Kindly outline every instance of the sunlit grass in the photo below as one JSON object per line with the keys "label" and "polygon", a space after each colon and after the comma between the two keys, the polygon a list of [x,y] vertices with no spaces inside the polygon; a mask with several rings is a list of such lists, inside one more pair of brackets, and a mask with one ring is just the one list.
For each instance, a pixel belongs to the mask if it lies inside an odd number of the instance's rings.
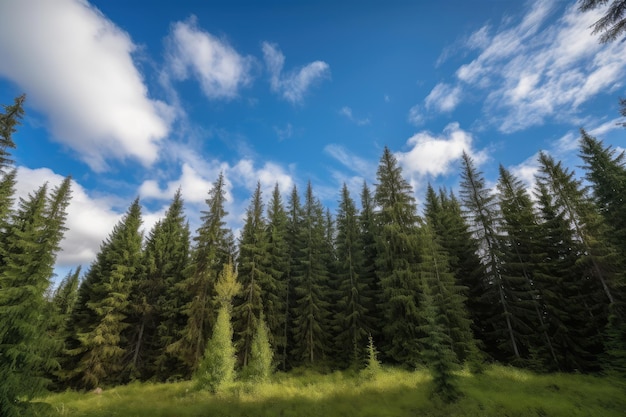
{"label": "sunlit grass", "polygon": [[101,394],[68,392],[52,395],[44,399],[62,416],[186,417],[215,416],[296,416],[300,417],[371,416],[552,416],[575,417],[579,416],[620,417],[626,416],[626,384],[624,380],[613,378],[563,374],[539,375],[509,367],[491,366],[482,375],[473,375],[466,370],[458,372],[458,383],[464,395],[456,404],[446,405],[430,397],[430,375],[425,371],[409,371],[385,368],[373,376],[351,372],[336,372],[324,374],[304,370],[287,374],[277,373],[270,382],[258,383],[237,382],[216,395],[195,390],[191,382],[160,384],[137,383],[106,390]]}

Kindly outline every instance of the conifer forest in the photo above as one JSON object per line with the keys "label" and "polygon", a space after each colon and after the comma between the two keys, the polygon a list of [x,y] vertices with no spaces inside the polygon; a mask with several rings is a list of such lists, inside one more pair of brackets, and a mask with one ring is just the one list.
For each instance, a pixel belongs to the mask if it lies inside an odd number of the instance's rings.
{"label": "conifer forest", "polygon": [[191,231],[179,189],[165,214],[151,229],[143,232],[141,201],[131,201],[122,220],[111,230],[93,263],[54,280],[55,261],[66,227],[66,209],[72,197],[71,178],[52,188],[44,184],[23,199],[15,196],[15,167],[12,160],[13,136],[24,114],[24,96],[2,108],[0,127],[0,415],[21,416],[23,404],[47,391],[90,390],[141,381],[163,382],[192,379],[211,392],[235,378],[267,378],[272,372],[311,368],[331,371],[388,365],[407,369],[428,368],[441,395],[452,400],[457,395],[451,371],[465,365],[474,372],[490,362],[541,372],[588,373],[626,372],[626,157],[581,129],[578,149],[580,170],[575,172],[547,153],[538,153],[539,170],[532,189],[501,165],[496,185],[491,187],[468,153],[462,156],[459,191],[429,186],[420,206],[393,153],[386,147],[380,158],[374,184],[363,183],[360,195],[352,195],[344,184],[336,212],[324,208],[311,184],[282,196],[277,185],[272,194],[263,196],[260,183],[249,200],[243,227],[237,238],[226,223],[224,176],[218,176],[207,194],[200,227]]}

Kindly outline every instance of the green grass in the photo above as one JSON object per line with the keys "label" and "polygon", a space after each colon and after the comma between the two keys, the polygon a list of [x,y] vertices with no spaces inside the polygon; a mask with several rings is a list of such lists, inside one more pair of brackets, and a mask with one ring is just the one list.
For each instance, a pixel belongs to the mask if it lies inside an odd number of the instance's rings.
{"label": "green grass", "polygon": [[314,417],[356,416],[360,417],[409,416],[494,416],[503,417],[526,416],[575,417],[579,416],[626,417],[626,381],[612,377],[561,374],[539,375],[512,368],[494,366],[488,368],[485,373],[477,376],[464,372],[459,373],[459,385],[465,396],[456,403],[447,406],[429,397],[430,377],[426,371],[411,372],[393,369],[385,369],[373,377],[337,372],[325,375],[305,371],[275,375],[271,382],[259,384],[238,382],[217,395],[194,390],[192,382],[162,384],[145,384],[137,383],[106,390],[101,394],[68,392],[52,395],[41,400],[50,403],[60,416],[123,417],[174,417],[281,416]]}

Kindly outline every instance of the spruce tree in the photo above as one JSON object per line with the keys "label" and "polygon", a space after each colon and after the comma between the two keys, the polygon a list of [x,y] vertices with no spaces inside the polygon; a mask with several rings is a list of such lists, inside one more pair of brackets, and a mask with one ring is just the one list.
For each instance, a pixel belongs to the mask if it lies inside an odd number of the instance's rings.
{"label": "spruce tree", "polygon": [[178,336],[177,340],[168,347],[169,351],[179,357],[191,371],[196,370],[204,351],[215,317],[214,306],[212,300],[215,294],[214,289],[216,280],[224,265],[234,258],[234,240],[231,229],[227,228],[224,220],[227,214],[224,207],[226,200],[226,185],[224,176],[221,172],[209,193],[209,197],[206,201],[208,208],[203,212],[202,223],[194,239],[195,245],[191,253],[190,265],[187,269],[184,284],[185,289],[192,297],[182,310],[186,317],[186,324]]}
{"label": "spruce tree", "polygon": [[238,277],[242,287],[241,295],[235,299],[235,306],[233,311],[235,332],[238,340],[238,349],[243,367],[248,364],[254,336],[263,307],[261,283],[267,280],[266,266],[268,258],[268,245],[266,233],[265,219],[263,217],[263,206],[260,181],[256,188],[246,214],[246,218],[240,239],[238,265]]}
{"label": "spruce tree", "polygon": [[500,175],[497,186],[499,207],[502,217],[502,228],[504,232],[501,241],[502,258],[501,274],[509,289],[508,295],[511,309],[517,325],[521,330],[520,342],[527,355],[532,354],[537,351],[538,346],[545,345],[544,351],[549,354],[548,360],[557,361],[556,354],[550,337],[546,330],[545,320],[540,301],[541,295],[534,283],[534,277],[537,266],[537,242],[541,240],[543,236],[538,235],[538,222],[531,198],[524,184],[501,165],[499,169]]}
{"label": "spruce tree", "polygon": [[142,220],[139,199],[135,199],[123,217],[104,242],[82,285],[87,285],[83,291],[79,291],[79,302],[73,313],[76,335],[80,346],[70,350],[69,354],[77,356],[78,363],[68,376],[79,378],[78,387],[93,388],[103,384],[113,384],[124,382],[127,376],[123,371],[129,363],[129,347],[125,341],[126,331],[129,326],[127,319],[130,313],[129,296],[134,281],[141,272],[142,262],[142,235],[140,231]]}
{"label": "spruce tree", "polygon": [[43,393],[49,381],[44,377],[59,366],[56,357],[60,347],[57,339],[49,337],[47,315],[50,311],[48,302],[45,297],[50,286],[57,252],[65,230],[65,210],[70,200],[70,179],[68,178],[48,196],[46,184],[26,199],[20,199],[19,207],[13,216],[5,236],[3,265],[0,269],[0,315],[3,319],[0,323],[0,357],[4,358],[0,366],[0,414],[11,417],[28,414],[29,401],[34,397]]}
{"label": "spruce tree", "polygon": [[0,113],[0,172],[5,174],[5,169],[13,166],[13,161],[11,158],[10,149],[15,149],[16,147],[15,143],[12,138],[13,134],[21,123],[20,121],[24,115],[24,111],[23,107],[26,96],[22,95],[14,99],[14,105],[2,105],[4,112]]}
{"label": "spruce tree", "polygon": [[261,313],[253,338],[251,346],[250,359],[244,371],[247,378],[257,382],[264,382],[268,380],[273,371],[273,350],[269,340],[269,334],[263,313]]}
{"label": "spruce tree", "polygon": [[324,262],[325,230],[324,212],[321,203],[314,195],[310,182],[306,192],[304,205],[302,209],[302,224],[299,238],[302,243],[299,253],[295,254],[296,262],[292,277],[294,293],[293,320],[293,327],[294,345],[293,349],[294,359],[299,362],[311,365],[323,359],[330,345],[328,330],[329,322],[328,281],[328,271]]}
{"label": "spruce tree", "polygon": [[359,215],[359,239],[358,244],[362,251],[361,280],[366,286],[366,295],[367,299],[364,304],[368,312],[370,323],[372,337],[377,339],[381,336],[381,332],[384,322],[382,311],[382,305],[383,301],[382,292],[376,269],[376,264],[378,257],[376,218],[374,210],[374,204],[373,197],[367,183],[364,182],[361,192],[361,209]]}
{"label": "spruce tree", "polygon": [[448,261],[451,271],[454,275],[458,284],[464,288],[465,303],[472,323],[472,329],[478,341],[486,339],[483,333],[485,328],[482,324],[486,321],[485,312],[490,309],[482,297],[485,291],[484,268],[478,255],[479,251],[478,243],[472,234],[465,220],[459,203],[454,194],[441,188],[437,194],[429,184],[427,191],[425,206],[425,214],[427,222],[436,238],[437,242],[448,255]]}
{"label": "spruce tree", "polygon": [[537,264],[533,279],[534,283],[540,294],[546,329],[556,355],[556,364],[551,360],[552,352],[547,351],[546,346],[538,351],[539,357],[545,360],[544,369],[564,371],[589,371],[598,369],[597,360],[602,348],[601,332],[599,320],[603,314],[603,294],[597,282],[589,279],[582,273],[583,265],[578,261],[584,251],[582,243],[577,239],[565,212],[556,202],[555,196],[540,180],[536,186],[537,205],[539,210],[540,222],[538,226],[541,239],[536,242]]}
{"label": "spruce tree", "polygon": [[[437,322],[447,336],[448,347],[454,354],[452,359],[457,363],[461,363],[467,360],[476,360],[475,356],[477,351],[465,302],[466,298],[464,292],[466,288],[458,284],[450,266],[448,253],[442,248],[437,237],[430,226],[426,223],[420,229],[422,261],[421,268],[422,284],[428,286],[429,292],[429,301],[437,314]],[[431,306],[423,306],[422,311],[423,316],[427,318],[432,312],[427,311]]]}
{"label": "spruce tree", "polygon": [[424,347],[423,356],[426,363],[431,372],[433,380],[433,394],[441,399],[444,403],[450,403],[457,400],[460,394],[453,372],[455,359],[455,355],[451,347],[452,341],[446,329],[446,320],[444,312],[436,306],[435,300],[433,298],[432,289],[427,280],[422,281],[421,306],[424,322],[422,332],[427,335],[421,339],[421,345]]}
{"label": "spruce tree", "polygon": [[492,355],[505,360],[512,355],[514,360],[518,360],[521,356],[519,346],[520,331],[515,327],[516,323],[514,313],[511,308],[510,288],[507,281],[502,276],[501,254],[499,228],[499,215],[495,197],[485,185],[485,180],[482,173],[478,171],[469,155],[464,152],[462,157],[463,165],[461,177],[461,196],[466,212],[465,214],[479,243],[484,268],[482,303],[488,310],[481,313],[481,334]]}
{"label": "spruce tree", "polygon": [[282,358],[280,362],[284,365],[283,353],[287,342],[286,332],[287,316],[287,280],[289,271],[289,248],[287,242],[287,216],[277,183],[274,188],[267,212],[267,228],[266,232],[268,245],[267,252],[266,274],[262,276],[260,284],[264,315],[266,319],[269,333],[268,338],[274,350],[274,358]]}
{"label": "spruce tree", "polygon": [[419,327],[420,320],[419,305],[420,294],[419,273],[420,254],[417,223],[419,219],[416,212],[415,200],[411,186],[402,176],[401,168],[390,150],[386,147],[380,161],[377,173],[378,182],[375,194],[375,202],[378,207],[376,218],[378,234],[378,250],[377,271],[379,275],[383,299],[384,319],[383,332],[384,336],[383,353],[397,362],[409,366],[415,366],[420,359],[419,340],[421,333]]}
{"label": "spruce tree", "polygon": [[281,356],[281,364],[283,371],[292,366],[294,362],[292,353],[294,340],[293,331],[293,318],[292,310],[294,309],[296,296],[295,293],[296,278],[300,265],[300,260],[299,256],[303,249],[304,243],[301,238],[303,223],[303,213],[299,194],[295,184],[290,194],[287,205],[287,214],[286,239],[288,250],[288,267],[285,274],[285,288],[286,300],[285,304],[283,336],[285,343]]}
{"label": "spruce tree", "polygon": [[362,273],[363,263],[363,248],[360,241],[359,217],[355,204],[351,197],[347,187],[344,182],[337,217],[337,232],[336,243],[338,263],[337,278],[339,285],[338,313],[335,317],[333,329],[336,335],[336,344],[344,362],[357,366],[363,361],[365,341],[371,330],[367,308],[369,302],[367,282],[363,281]]}
{"label": "spruce tree", "polygon": [[241,286],[237,280],[237,274],[231,262],[224,264],[224,268],[215,285],[215,301],[218,306],[218,314],[211,338],[207,342],[203,357],[195,374],[196,386],[200,389],[206,389],[215,393],[231,384],[235,378],[236,353],[233,341],[233,330],[231,320],[232,300],[241,290]]}
{"label": "spruce tree", "polygon": [[555,197],[554,203],[564,214],[572,226],[573,231],[584,247],[585,255],[580,261],[586,265],[586,273],[599,283],[606,296],[607,306],[615,303],[617,299],[613,283],[614,275],[612,269],[612,253],[610,245],[603,241],[605,225],[581,180],[575,179],[574,172],[563,167],[561,161],[557,162],[550,156],[543,152],[539,152],[539,170],[538,179]]}
{"label": "spruce tree", "polygon": [[180,188],[174,196],[163,218],[154,225],[147,238],[142,261],[143,270],[134,283],[130,297],[133,307],[132,316],[129,320],[132,327],[129,340],[132,356],[130,366],[134,377],[144,380],[154,377],[160,380],[185,377],[184,366],[177,357],[167,352],[167,348],[185,324],[182,308],[191,299],[181,284],[189,257],[190,234],[184,213],[184,204]]}

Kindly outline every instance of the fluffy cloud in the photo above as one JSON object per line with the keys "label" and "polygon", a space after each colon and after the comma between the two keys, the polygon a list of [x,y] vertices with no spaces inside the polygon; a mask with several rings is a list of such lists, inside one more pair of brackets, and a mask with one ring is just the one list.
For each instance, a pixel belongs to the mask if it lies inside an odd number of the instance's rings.
{"label": "fluffy cloud", "polygon": [[197,79],[204,93],[209,99],[232,98],[237,96],[239,89],[251,81],[250,72],[252,58],[242,56],[226,42],[198,28],[194,17],[185,22],[178,22],[173,25],[171,33],[167,41],[167,57],[170,73],[173,78],[179,80],[185,80],[191,75]]}
{"label": "fluffy cloud", "polygon": [[148,166],[158,158],[159,143],[167,136],[171,120],[167,116],[169,108],[165,103],[150,98],[140,73],[133,62],[132,55],[136,48],[128,34],[121,30],[87,2],[78,0],[7,0],[0,3],[0,76],[10,79],[28,94],[28,103],[42,112],[48,119],[55,139],[75,150],[92,169],[100,171],[106,169],[106,159],[133,157]]}
{"label": "fluffy cloud", "polygon": [[266,66],[270,74],[270,81],[271,89],[293,104],[301,103],[308,89],[315,83],[325,78],[329,77],[330,73],[329,65],[322,61],[315,61],[304,66],[298,70],[283,73],[285,58],[277,45],[266,42],[263,42],[262,49]]}
{"label": "fluffy cloud", "polygon": [[442,135],[434,135],[426,131],[415,134],[407,140],[407,145],[411,148],[408,152],[396,152],[396,157],[406,173],[412,176],[424,177],[428,175],[434,177],[448,174],[452,168],[452,164],[461,158],[463,151],[467,152],[474,160],[476,164],[480,164],[486,160],[486,153],[473,151],[473,138],[471,134],[461,129],[458,123],[451,123],[444,128]]}

